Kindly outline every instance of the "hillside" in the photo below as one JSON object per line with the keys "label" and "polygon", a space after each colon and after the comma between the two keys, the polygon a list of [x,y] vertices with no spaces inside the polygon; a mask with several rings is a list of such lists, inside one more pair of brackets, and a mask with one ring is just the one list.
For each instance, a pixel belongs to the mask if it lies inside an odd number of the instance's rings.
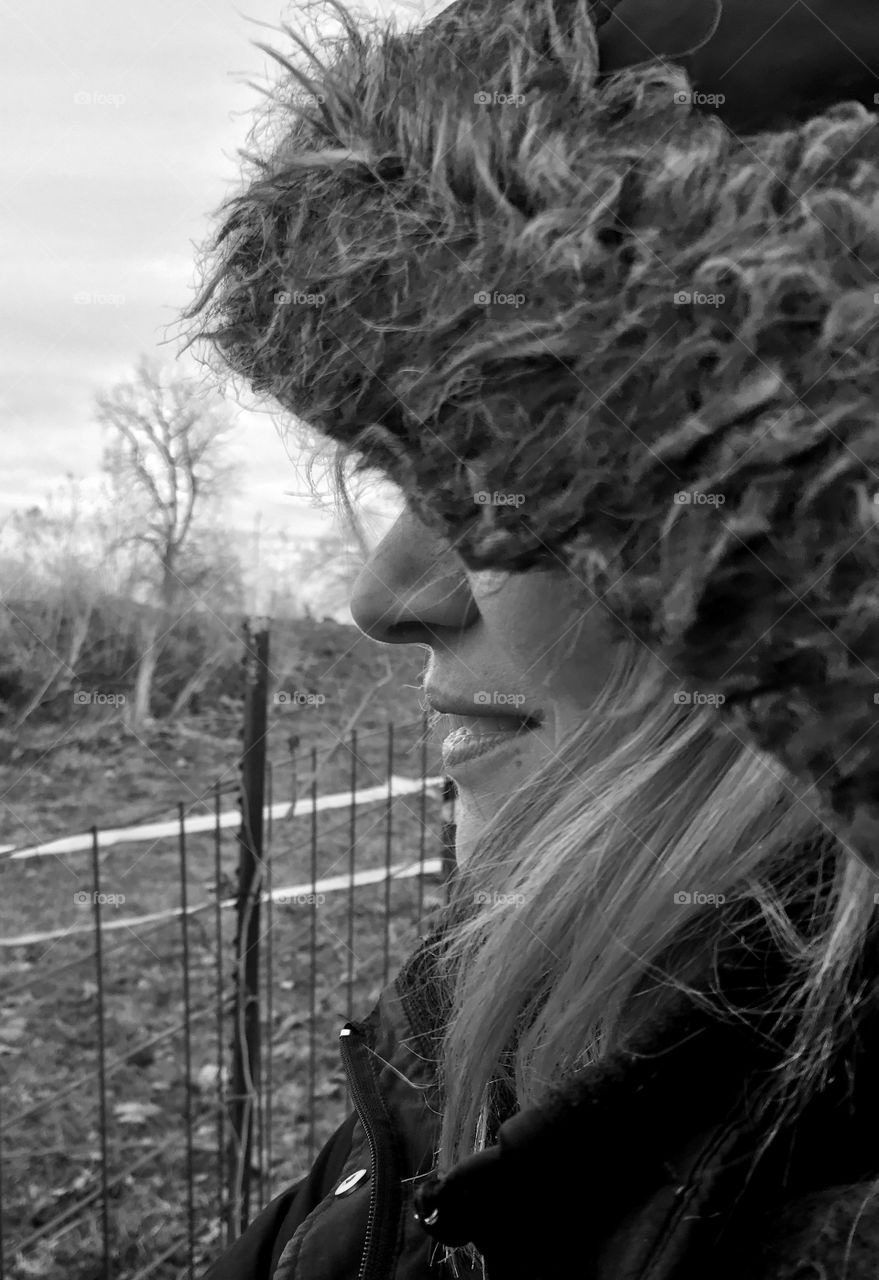
{"label": "hillside", "polygon": [[[227,785],[235,779],[243,709],[243,667],[238,659],[220,670],[187,712],[168,722],[160,718],[137,738],[125,732],[115,707],[71,705],[70,697],[48,717],[33,716],[19,732],[0,734],[0,783],[5,805],[0,823],[0,843],[22,845],[43,837],[105,824],[117,825],[173,813],[176,803],[207,794],[216,779]],[[389,721],[401,725],[420,720],[419,689],[425,651],[414,646],[383,646],[373,642],[352,625],[307,618],[272,626],[270,638],[270,684],[268,758],[279,781],[290,773],[291,742],[304,770],[313,747],[321,758],[345,736],[354,718],[361,754],[368,767],[382,771],[385,747],[383,730]],[[319,775],[319,787],[326,791],[347,779],[346,752],[340,748]],[[273,697],[277,693],[312,695],[313,699],[278,704]],[[395,772],[414,771],[414,762],[396,762]],[[414,740],[411,731],[400,742],[411,751]]]}

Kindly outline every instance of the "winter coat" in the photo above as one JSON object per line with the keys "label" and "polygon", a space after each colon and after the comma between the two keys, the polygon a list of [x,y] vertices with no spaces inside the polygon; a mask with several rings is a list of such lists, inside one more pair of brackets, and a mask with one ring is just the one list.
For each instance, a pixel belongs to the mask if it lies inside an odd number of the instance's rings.
{"label": "winter coat", "polygon": [[879,1007],[870,1000],[863,1007],[856,1036],[839,1056],[825,1088],[754,1166],[759,1127],[753,1120],[752,1074],[772,1063],[757,1026],[733,1027],[690,1009],[655,1028],[644,1054],[618,1054],[580,1074],[548,1105],[520,1110],[501,1123],[497,1143],[459,1163],[442,1182],[432,1175],[439,1119],[431,1107],[436,1045],[422,945],[383,992],[369,1017],[340,1028],[340,1052],[355,1108],[325,1145],[308,1176],[275,1197],[202,1280],[429,1280],[449,1275],[440,1244],[476,1243],[485,1258],[488,1280],[876,1280],[879,1274]]}

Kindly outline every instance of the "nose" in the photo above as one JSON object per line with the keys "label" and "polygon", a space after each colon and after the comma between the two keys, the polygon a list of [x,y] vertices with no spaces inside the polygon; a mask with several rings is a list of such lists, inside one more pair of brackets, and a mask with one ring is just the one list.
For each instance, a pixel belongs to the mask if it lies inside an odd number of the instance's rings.
{"label": "nose", "polygon": [[379,642],[394,644],[418,643],[430,645],[443,642],[445,632],[463,630],[475,621],[478,611],[462,564],[445,539],[430,530],[407,509],[398,518],[374,551],[355,581],[350,601],[350,608],[354,622],[363,632]]}

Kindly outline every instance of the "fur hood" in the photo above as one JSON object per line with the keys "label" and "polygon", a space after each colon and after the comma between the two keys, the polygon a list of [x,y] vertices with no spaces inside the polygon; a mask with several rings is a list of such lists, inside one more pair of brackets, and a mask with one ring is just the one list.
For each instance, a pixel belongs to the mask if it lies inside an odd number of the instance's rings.
{"label": "fur hood", "polygon": [[731,728],[777,758],[802,783],[802,795],[854,853],[878,865],[879,769],[874,756],[879,712],[879,142],[873,94],[879,91],[879,31],[868,0],[790,6],[780,0],[715,0],[710,4],[465,0],[416,33],[367,35],[342,12],[346,35],[326,65],[289,60],[262,127],[268,134],[208,253],[197,331],[252,388],[399,483],[422,519],[451,538],[472,567],[567,566],[590,602],[600,596],[618,627],[647,643],[695,702],[711,697]]}

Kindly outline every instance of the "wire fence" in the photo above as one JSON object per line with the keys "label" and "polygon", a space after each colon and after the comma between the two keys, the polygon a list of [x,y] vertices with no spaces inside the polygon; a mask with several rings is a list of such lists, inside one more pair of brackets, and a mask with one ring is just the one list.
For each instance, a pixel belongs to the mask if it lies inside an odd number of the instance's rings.
{"label": "wire fence", "polygon": [[[66,1275],[71,1280],[194,1279],[282,1187],[302,1177],[352,1105],[337,1048],[340,1022],[365,1014],[428,927],[430,916],[445,899],[453,861],[454,799],[449,780],[431,772],[426,724],[419,720],[347,738],[348,782],[328,795],[319,792],[320,752],[312,746],[291,759],[282,802],[274,799],[279,780],[264,762],[260,798],[261,843],[254,851],[253,780],[243,769],[238,811],[222,805],[230,787],[216,785],[199,804],[178,804],[175,819],[67,840],[64,866],[76,874],[76,891],[58,877],[48,844],[0,852],[0,872],[8,877],[28,871],[36,900],[18,932],[1,940],[5,973],[0,1058],[0,1280]],[[244,887],[241,868],[254,853],[257,875]],[[238,856],[238,887],[230,873]]]}

